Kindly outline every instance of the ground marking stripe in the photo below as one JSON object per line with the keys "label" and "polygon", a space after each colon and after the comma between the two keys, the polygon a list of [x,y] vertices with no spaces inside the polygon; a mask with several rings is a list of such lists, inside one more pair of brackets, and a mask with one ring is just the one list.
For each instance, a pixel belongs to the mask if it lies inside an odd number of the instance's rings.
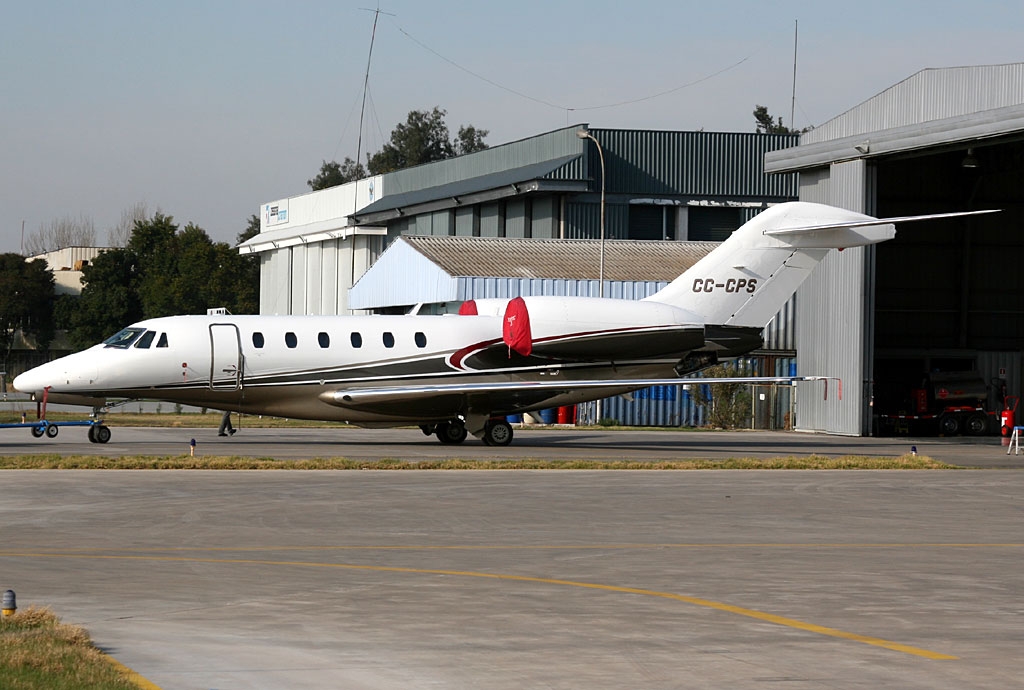
{"label": "ground marking stripe", "polygon": [[[632,550],[655,549],[838,549],[846,548],[857,549],[953,548],[958,549],[981,548],[1024,548],[1024,543],[1008,543],[640,543],[598,544],[448,545],[441,544],[415,545],[404,544],[392,545],[377,544],[363,545],[300,545],[276,546],[200,547],[161,547],[64,549],[52,552],[54,555],[107,553],[113,551],[123,553],[150,553],[215,552],[232,553],[260,551],[400,551],[463,550],[467,551],[536,550]],[[7,553],[0,549],[0,555]]]}
{"label": "ground marking stripe", "polygon": [[861,635],[764,612],[715,601],[660,591],[557,579],[507,574],[437,569],[431,569],[335,563],[322,563],[298,561],[280,561],[249,559],[225,559],[158,556],[103,555],[0,552],[0,556],[23,557],[75,558],[101,560],[136,560],[143,561],[262,565],[342,569],[366,571],[441,575],[548,584],[663,598],[730,613],[771,623],[835,638],[845,639],[933,660],[954,660],[958,657],[878,638]]}
{"label": "ground marking stripe", "polygon": [[126,666],[109,655],[106,655],[107,660],[121,673],[131,682],[140,688],[140,690],[162,690],[161,688],[132,669]]}

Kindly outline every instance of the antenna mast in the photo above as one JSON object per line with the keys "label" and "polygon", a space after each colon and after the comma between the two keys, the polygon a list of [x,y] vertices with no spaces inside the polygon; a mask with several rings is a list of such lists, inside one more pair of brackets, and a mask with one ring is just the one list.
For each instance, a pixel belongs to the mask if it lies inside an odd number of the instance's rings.
{"label": "antenna mast", "polygon": [[[365,8],[360,8],[374,13],[374,19],[368,55],[367,64],[364,80],[364,88],[362,98],[357,145],[356,166],[361,165],[361,146],[366,98],[368,90],[368,85],[376,28],[379,17],[382,13],[391,16],[396,15],[386,12],[382,12],[378,4],[377,8],[373,9]],[[354,213],[358,204],[357,197],[354,203]]]}
{"label": "antenna mast", "polygon": [[798,20],[794,20],[794,46],[793,69],[792,91],[791,108],[790,129],[794,129],[795,105],[796,79],[797,73],[797,52],[798,30]]}
{"label": "antenna mast", "polygon": [[364,80],[364,88],[362,98],[357,145],[356,165],[360,164],[362,132],[364,118],[366,97],[368,88],[368,84],[375,34],[377,23],[380,13],[379,7],[374,10],[374,18],[366,70]]}

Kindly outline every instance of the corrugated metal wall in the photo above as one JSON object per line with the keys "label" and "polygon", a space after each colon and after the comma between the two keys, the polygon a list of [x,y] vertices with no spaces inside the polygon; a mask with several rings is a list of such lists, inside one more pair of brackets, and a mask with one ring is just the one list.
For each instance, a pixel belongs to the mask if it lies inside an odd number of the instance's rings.
{"label": "corrugated metal wall", "polygon": [[[797,145],[800,136],[733,133],[592,129],[591,134],[600,141],[604,150],[608,175],[606,194],[651,194],[789,199],[798,196],[798,176],[793,174],[767,176],[763,172],[764,153]],[[596,150],[589,156],[589,177],[600,181],[600,162]]]}
{"label": "corrugated metal wall", "polygon": [[764,343],[763,348],[767,350],[786,351],[793,351],[797,350],[796,327],[797,320],[796,311],[797,298],[795,294],[784,305],[780,311],[769,323],[763,331]]}
{"label": "corrugated metal wall", "polygon": [[[493,298],[510,298],[518,296],[576,296],[597,297],[599,293],[598,280],[581,280],[493,277],[459,277],[458,282],[458,300]],[[605,280],[604,297],[616,299],[638,300],[653,294],[667,285],[666,281],[644,281],[626,282]]]}
{"label": "corrugated metal wall", "polygon": [[[600,203],[582,202],[577,201],[566,203],[565,234],[565,239],[595,239],[600,237]],[[605,202],[605,239],[629,239],[629,204],[611,203]]]}
{"label": "corrugated metal wall", "polygon": [[[613,420],[618,424],[632,426],[684,426],[701,427],[707,423],[707,410],[698,404],[692,388],[701,384],[699,376],[691,378],[688,384],[649,387],[633,393],[630,397],[617,396],[600,401],[600,419]],[[752,399],[751,416],[744,428],[785,429],[791,424],[794,398],[791,386],[758,385],[749,387]],[[795,372],[795,358],[787,357],[758,356],[738,359],[735,364],[743,376],[788,376]],[[579,424],[598,424],[598,401],[577,405],[577,419]]]}
{"label": "corrugated metal wall", "polygon": [[[872,260],[871,249],[860,247],[829,253],[797,292],[796,315],[800,327],[797,332],[797,350],[800,354],[799,374],[837,376],[843,380],[843,401],[833,396],[823,400],[819,384],[801,384],[796,425],[798,429],[860,436],[866,429],[865,398],[868,327],[871,306],[866,278],[868,267]],[[801,177],[801,200],[829,204],[859,212],[868,212],[868,176],[866,162],[860,160],[835,164],[828,169],[805,171]]]}
{"label": "corrugated metal wall", "polygon": [[369,235],[358,235],[347,238],[292,246],[260,254],[260,314],[348,314],[348,287],[363,273],[382,251],[383,237]]}

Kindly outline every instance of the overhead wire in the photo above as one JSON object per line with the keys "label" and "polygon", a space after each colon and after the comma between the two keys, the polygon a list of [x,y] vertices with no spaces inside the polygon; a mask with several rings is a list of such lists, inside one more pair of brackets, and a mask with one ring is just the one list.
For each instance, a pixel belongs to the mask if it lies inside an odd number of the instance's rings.
{"label": "overhead wire", "polygon": [[606,104],[578,107],[557,104],[512,88],[497,82],[468,68],[449,58],[422,42],[407,31],[392,19],[392,23],[398,31],[418,46],[461,71],[497,88],[525,99],[553,108],[570,112],[587,111],[619,107],[651,100],[691,87],[719,76],[736,68],[745,63],[762,50],[764,45],[739,60],[719,70],[689,82],[653,94]]}

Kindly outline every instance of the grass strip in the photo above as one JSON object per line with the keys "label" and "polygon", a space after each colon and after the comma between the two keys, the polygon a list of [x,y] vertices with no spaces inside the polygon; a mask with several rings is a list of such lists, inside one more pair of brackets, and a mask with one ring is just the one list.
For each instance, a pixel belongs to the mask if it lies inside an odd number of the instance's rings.
{"label": "grass strip", "polygon": [[0,456],[0,469],[110,469],[285,470],[609,470],[688,470],[711,469],[778,470],[897,470],[960,469],[956,466],[940,462],[926,456],[873,457],[853,456],[830,457],[815,455],[799,457],[663,460],[641,461],[612,461],[577,459],[551,460],[529,458],[493,459],[467,459],[405,460],[394,458],[363,460],[337,457],[300,460],[230,456],[124,456],[116,457],[47,455]]}
{"label": "grass strip", "polygon": [[140,686],[127,675],[124,669],[96,647],[85,629],[64,623],[48,608],[30,606],[11,615],[0,618],[0,686],[7,690],[139,690]]}

